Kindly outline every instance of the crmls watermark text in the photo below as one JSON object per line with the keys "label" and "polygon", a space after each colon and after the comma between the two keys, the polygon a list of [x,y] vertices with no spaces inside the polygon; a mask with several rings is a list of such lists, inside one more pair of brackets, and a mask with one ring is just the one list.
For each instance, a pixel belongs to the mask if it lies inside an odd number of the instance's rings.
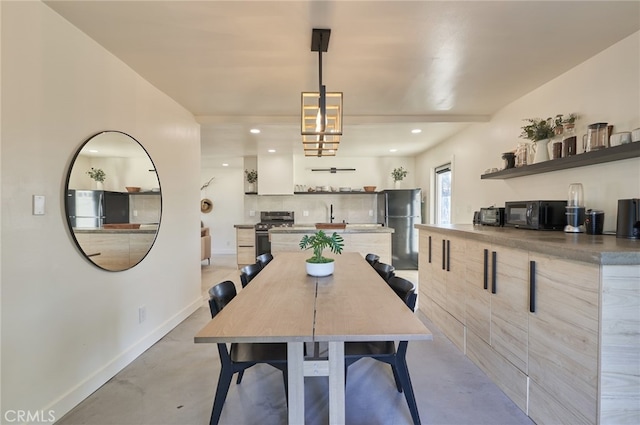
{"label": "crmls watermark text", "polygon": [[35,411],[25,410],[8,410],[4,412],[4,420],[8,423],[45,423],[52,422],[50,423],[56,422],[55,411],[51,410],[39,410]]}

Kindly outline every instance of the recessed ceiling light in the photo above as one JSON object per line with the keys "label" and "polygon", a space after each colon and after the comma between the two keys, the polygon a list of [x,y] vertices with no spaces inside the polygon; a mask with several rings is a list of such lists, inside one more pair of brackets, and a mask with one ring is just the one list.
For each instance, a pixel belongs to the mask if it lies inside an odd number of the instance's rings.
{"label": "recessed ceiling light", "polygon": [[389,152],[397,152],[398,149],[397,149],[393,148],[395,149],[390,149]]}
{"label": "recessed ceiling light", "polygon": [[422,130],[420,129],[414,129],[410,131],[414,134],[418,134],[422,132]]}
{"label": "recessed ceiling light", "polygon": [[98,153],[99,151],[94,149],[90,149],[89,152],[92,153]]}
{"label": "recessed ceiling light", "polygon": [[270,153],[274,153],[277,151],[274,149],[268,149],[268,152]]}
{"label": "recessed ceiling light", "polygon": [[224,167],[228,167],[230,165],[227,163],[222,163],[223,168]]}
{"label": "recessed ceiling light", "polygon": [[260,130],[256,128],[252,128],[254,129],[250,129],[250,133],[255,134],[259,134],[260,132]]}

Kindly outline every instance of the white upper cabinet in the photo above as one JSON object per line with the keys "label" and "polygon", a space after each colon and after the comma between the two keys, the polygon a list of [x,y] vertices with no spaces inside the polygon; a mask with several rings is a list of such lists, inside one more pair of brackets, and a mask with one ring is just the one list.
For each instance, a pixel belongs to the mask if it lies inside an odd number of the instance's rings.
{"label": "white upper cabinet", "polygon": [[267,154],[269,155],[259,155],[257,160],[258,174],[257,190],[259,195],[290,195],[294,193],[293,170],[293,155],[287,155]]}

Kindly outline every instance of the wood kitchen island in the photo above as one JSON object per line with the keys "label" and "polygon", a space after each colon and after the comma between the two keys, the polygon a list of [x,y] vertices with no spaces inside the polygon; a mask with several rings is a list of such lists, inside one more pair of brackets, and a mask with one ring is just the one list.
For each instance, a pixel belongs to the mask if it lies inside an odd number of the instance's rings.
{"label": "wood kitchen island", "polygon": [[[375,224],[347,224],[344,229],[323,229],[325,233],[332,234],[334,231],[342,236],[344,240],[344,247],[343,252],[357,252],[364,256],[369,253],[374,253],[380,256],[380,261],[391,265],[392,258],[391,249],[391,236],[395,229]],[[316,232],[315,225],[297,225],[293,227],[275,227],[269,230],[269,234],[271,245],[271,251],[274,255],[279,252],[285,252],[300,251],[299,242],[304,235],[310,235]],[[332,256],[328,252],[327,256]]]}
{"label": "wood kitchen island", "polygon": [[571,234],[471,225],[432,226],[416,225],[420,232],[419,271],[419,308],[428,317],[525,412],[538,424],[575,423],[640,423],[640,241],[616,238],[612,235]]}

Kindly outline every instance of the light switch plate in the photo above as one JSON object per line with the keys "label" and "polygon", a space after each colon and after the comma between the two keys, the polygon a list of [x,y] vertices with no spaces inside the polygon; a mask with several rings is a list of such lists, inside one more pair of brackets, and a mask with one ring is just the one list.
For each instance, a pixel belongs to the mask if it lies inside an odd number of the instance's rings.
{"label": "light switch plate", "polygon": [[33,195],[33,215],[44,215],[45,213],[45,196],[41,195]]}

